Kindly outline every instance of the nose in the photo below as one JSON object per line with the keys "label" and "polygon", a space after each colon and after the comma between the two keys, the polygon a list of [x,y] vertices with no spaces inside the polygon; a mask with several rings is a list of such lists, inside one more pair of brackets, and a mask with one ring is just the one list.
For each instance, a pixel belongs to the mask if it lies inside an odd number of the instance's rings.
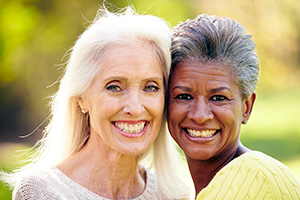
{"label": "nose", "polygon": [[135,91],[135,90],[127,93],[125,97],[124,102],[125,103],[123,108],[123,112],[132,116],[137,117],[141,115],[145,110],[144,104],[143,102],[143,98],[140,93],[139,91]]}
{"label": "nose", "polygon": [[195,99],[194,102],[190,108],[187,115],[188,118],[194,121],[198,124],[202,124],[206,122],[207,121],[212,120],[214,115],[210,107],[207,102],[203,99],[199,98],[200,99]]}

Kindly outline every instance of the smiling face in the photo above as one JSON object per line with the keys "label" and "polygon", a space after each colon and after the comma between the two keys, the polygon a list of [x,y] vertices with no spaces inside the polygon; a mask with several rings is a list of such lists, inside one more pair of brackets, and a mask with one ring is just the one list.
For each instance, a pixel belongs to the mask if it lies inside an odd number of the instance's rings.
{"label": "smiling face", "polygon": [[197,160],[207,160],[216,158],[225,154],[237,148],[239,143],[240,127],[243,120],[249,117],[248,112],[251,111],[252,105],[249,99],[242,100],[239,88],[230,72],[225,68],[215,63],[205,64],[195,61],[187,61],[179,64],[176,68],[170,80],[169,91],[168,118],[168,124],[171,135],[174,139],[184,151],[189,158]]}
{"label": "smiling face", "polygon": [[142,42],[134,42],[129,45],[123,46],[114,46],[109,49],[102,64],[103,68],[92,83],[86,97],[80,97],[78,101],[81,107],[88,111],[90,116],[90,140],[97,141],[96,144],[109,151],[117,152],[122,154],[135,156],[139,155],[147,149],[153,142],[157,136],[160,128],[164,107],[164,78],[161,66],[153,50],[146,44]]}

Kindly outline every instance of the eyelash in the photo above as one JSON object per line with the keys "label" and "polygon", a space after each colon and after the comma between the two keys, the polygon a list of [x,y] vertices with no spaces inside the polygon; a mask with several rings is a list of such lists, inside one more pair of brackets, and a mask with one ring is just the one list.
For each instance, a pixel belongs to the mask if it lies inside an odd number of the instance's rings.
{"label": "eyelash", "polygon": [[176,96],[175,99],[188,100],[189,100],[193,99],[191,95],[187,94],[180,94]]}
{"label": "eyelash", "polygon": [[[147,85],[146,87],[145,85],[144,91],[147,92],[157,92],[160,88],[158,86],[154,85]],[[119,87],[121,86],[115,85],[109,85],[106,87],[106,91],[107,90],[114,92],[119,92],[123,90]]]}
{"label": "eyelash", "polygon": [[[144,91],[149,92],[157,92],[160,88],[158,86],[154,85],[147,85],[146,87],[145,85]],[[151,89],[150,90],[146,89],[148,88],[151,87]]]}
{"label": "eyelash", "polygon": [[220,95],[216,95],[212,97],[211,96],[211,100],[216,101],[221,101],[229,99],[224,96]]}
{"label": "eyelash", "polygon": [[109,85],[105,88],[108,90],[114,92],[118,92],[123,90],[119,87],[121,86],[115,85]]}
{"label": "eyelash", "polygon": [[[187,94],[180,94],[176,96],[175,99],[186,100],[192,100],[193,98],[191,95]],[[228,98],[224,96],[220,95],[215,95],[210,98],[210,99],[214,101],[220,101],[227,100]]]}

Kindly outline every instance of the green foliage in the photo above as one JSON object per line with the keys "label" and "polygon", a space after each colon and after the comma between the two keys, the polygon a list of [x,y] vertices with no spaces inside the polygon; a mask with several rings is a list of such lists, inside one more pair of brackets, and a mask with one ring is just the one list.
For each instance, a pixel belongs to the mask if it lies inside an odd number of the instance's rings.
{"label": "green foliage", "polygon": [[[43,1],[39,0],[17,0],[9,1],[0,1],[0,95],[6,97],[0,101],[0,120],[4,120],[0,127],[0,137],[14,137],[16,140],[18,135],[24,135],[29,133],[41,122],[46,118],[48,111],[47,105],[48,101],[46,97],[54,93],[57,89],[57,84],[47,88],[58,79],[61,70],[60,66],[66,61],[62,59],[67,50],[71,48],[76,39],[94,17],[102,1],[97,0],[85,1],[81,0],[75,1],[68,0],[64,1],[56,0]],[[261,74],[259,84],[262,93],[272,94],[276,91],[300,87],[300,75],[298,54],[300,41],[298,25],[300,21],[300,15],[296,8],[299,8],[300,1],[289,0],[286,4],[279,0],[271,1],[241,1],[231,0],[227,1],[217,0],[208,1],[202,0],[195,1],[191,0],[151,0],[147,1],[131,0],[132,4],[139,13],[153,14],[162,18],[169,22],[170,26],[174,26],[180,21],[184,21],[189,18],[193,18],[200,13],[204,13],[228,16],[237,20],[242,24],[253,34],[258,47],[258,52],[261,62]],[[111,0],[106,3],[108,9],[113,10],[129,5],[129,1],[119,0]],[[28,140],[29,144],[35,141]],[[36,136],[33,140],[35,140],[40,136]]]}
{"label": "green foliage", "polygon": [[8,188],[4,186],[2,182],[0,182],[0,199],[5,200],[10,200],[12,196],[12,191],[10,190],[8,190]]}
{"label": "green foliage", "polygon": [[[204,13],[231,17],[245,26],[253,35],[258,47],[258,53],[261,64],[261,71],[257,98],[252,115],[249,122],[242,130],[241,141],[250,148],[260,150],[278,159],[290,164],[294,169],[298,169],[300,164],[299,157],[300,125],[299,120],[300,106],[299,102],[300,94],[300,61],[299,57],[300,47],[300,11],[300,1],[296,0],[257,0],[249,1],[227,0],[150,0],[146,1],[132,0],[131,2],[139,13],[153,14],[164,19],[174,26],[180,21],[195,17],[199,14]],[[58,79],[61,65],[67,60],[62,60],[65,52],[73,46],[74,42],[95,16],[98,8],[102,4],[101,0],[78,1],[66,0],[1,0],[0,5],[0,144],[4,141],[20,141],[19,135],[26,135],[36,128],[46,117],[48,113],[48,101],[46,97],[57,91],[58,84],[46,88]],[[105,3],[111,11],[129,5],[128,1],[122,0],[112,0]],[[21,141],[32,145],[40,136],[40,130],[33,135]],[[0,199],[9,199],[10,193],[3,192],[3,186],[0,184]],[[0,166],[7,165],[0,162]]]}
{"label": "green foliage", "polygon": [[273,139],[283,139],[283,137],[287,139],[291,139],[297,142],[297,140],[300,136],[300,119],[299,121],[300,106],[299,102],[300,96],[300,90],[289,90],[278,92],[280,91],[274,92],[276,94],[270,95],[264,95],[259,89],[257,96],[256,102],[254,104],[254,108],[251,115],[250,119],[247,125],[243,127],[242,132],[242,137],[254,137],[258,139],[266,138]]}
{"label": "green foliage", "polygon": [[[25,153],[29,147],[21,144],[7,143],[2,143],[0,146],[0,169],[5,171],[8,172],[12,170],[13,169],[18,168],[15,166],[23,166],[22,161],[26,159],[29,156]],[[12,191],[10,189],[7,185],[0,181],[0,199],[3,200],[7,200],[11,199],[12,195]]]}

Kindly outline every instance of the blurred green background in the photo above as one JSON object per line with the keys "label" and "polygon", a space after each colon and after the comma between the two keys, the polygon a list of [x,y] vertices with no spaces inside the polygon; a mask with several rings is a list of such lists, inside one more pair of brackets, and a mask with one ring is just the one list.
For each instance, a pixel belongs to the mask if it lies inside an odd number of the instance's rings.
{"label": "blurred green background", "polygon": [[[257,51],[261,62],[261,72],[257,92],[257,98],[251,118],[247,125],[242,128],[241,141],[249,148],[262,151],[286,164],[296,176],[300,180],[300,63],[300,0],[255,0],[249,1],[225,0],[133,0],[131,2],[139,13],[152,14],[163,18],[169,22],[171,26],[175,26],[179,21],[184,21],[189,18],[193,18],[202,13],[213,14],[220,16],[227,16],[235,19],[247,28],[253,35],[258,47]],[[87,26],[89,21],[93,20],[98,8],[102,1],[90,0],[0,0],[0,166],[8,171],[20,157],[16,157],[16,150],[23,149],[33,144],[40,138],[43,126],[39,127],[30,137],[19,138],[30,133],[43,122],[49,112],[47,105],[50,96],[57,90],[58,85],[54,84],[61,71],[61,66],[66,60],[62,59],[64,54],[74,43],[78,36]],[[0,182],[0,199],[11,199],[11,191]],[[117,7],[121,8],[129,4],[124,0],[111,0],[107,2]]]}

